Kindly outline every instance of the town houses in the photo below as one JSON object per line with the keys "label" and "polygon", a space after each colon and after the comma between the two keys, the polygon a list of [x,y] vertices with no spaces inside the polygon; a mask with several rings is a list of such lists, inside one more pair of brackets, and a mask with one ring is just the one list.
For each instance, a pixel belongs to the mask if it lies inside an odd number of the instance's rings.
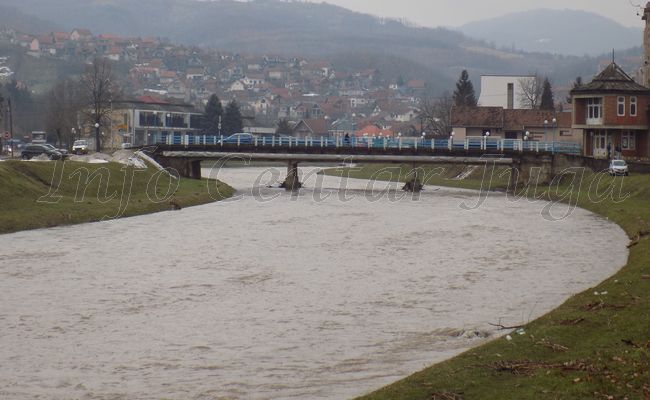
{"label": "town houses", "polygon": [[[356,70],[339,68],[326,60],[270,55],[261,56],[240,54],[173,44],[162,38],[125,37],[106,33],[95,34],[88,29],[77,28],[72,31],[35,35],[7,30],[3,31],[0,40],[12,43],[31,57],[63,60],[88,64],[98,57],[104,57],[116,63],[120,71],[128,71],[126,75],[121,74],[119,84],[127,99],[156,98],[159,103],[182,104],[194,106],[193,112],[203,109],[212,94],[217,94],[225,107],[232,100],[236,101],[246,118],[247,129],[274,128],[279,120],[286,119],[297,129],[304,129],[304,121],[309,121],[328,135],[368,133],[362,129],[370,125],[390,133],[419,136],[421,124],[418,119],[420,99],[428,94],[426,82],[419,80],[407,80],[400,82],[384,78],[379,70],[370,68]],[[135,132],[129,132],[133,137],[124,140],[147,141]]]}
{"label": "town houses", "polygon": [[[579,144],[585,156],[604,157],[615,155],[631,158],[647,158],[650,154],[648,110],[650,106],[650,28],[646,27],[646,66],[641,77],[635,80],[613,60],[599,64],[600,72],[590,81],[569,91],[568,104],[556,104],[554,109],[542,110],[525,105],[521,100],[523,89],[536,77],[529,75],[485,75],[480,77],[480,94],[477,107],[453,107],[439,112],[447,115],[423,116],[423,101],[435,96],[425,81],[417,79],[388,79],[376,68],[352,69],[338,66],[327,60],[273,55],[248,55],[173,44],[164,38],[144,37],[128,37],[104,33],[96,34],[85,28],[76,28],[71,31],[34,35],[6,29],[0,32],[0,41],[9,42],[29,56],[37,58],[58,59],[88,64],[98,57],[108,58],[120,68],[119,84],[124,94],[124,99],[115,99],[114,105],[118,111],[112,135],[124,143],[144,144],[167,135],[181,132],[190,135],[201,134],[197,121],[210,96],[216,94],[224,106],[235,100],[245,118],[245,131],[271,133],[281,120],[287,120],[295,136],[364,137],[430,136],[445,137],[455,135],[456,140],[478,136],[544,142],[559,141]],[[0,79],[9,79],[13,74],[5,56],[0,62]],[[450,123],[442,128],[426,124],[423,118],[448,119]],[[647,22],[650,11],[646,9],[644,18]]]}

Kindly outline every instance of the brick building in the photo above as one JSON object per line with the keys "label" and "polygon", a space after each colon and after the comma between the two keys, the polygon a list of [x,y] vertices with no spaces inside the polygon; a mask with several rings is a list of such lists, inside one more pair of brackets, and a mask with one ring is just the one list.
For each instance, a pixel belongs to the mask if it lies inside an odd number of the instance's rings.
{"label": "brick building", "polygon": [[576,88],[571,91],[573,107],[572,129],[582,133],[584,155],[600,158],[612,157],[620,152],[624,158],[643,158],[648,157],[650,150],[650,143],[648,139],[650,122],[648,114],[650,110],[650,89],[637,83],[614,62],[607,67],[589,83]]}

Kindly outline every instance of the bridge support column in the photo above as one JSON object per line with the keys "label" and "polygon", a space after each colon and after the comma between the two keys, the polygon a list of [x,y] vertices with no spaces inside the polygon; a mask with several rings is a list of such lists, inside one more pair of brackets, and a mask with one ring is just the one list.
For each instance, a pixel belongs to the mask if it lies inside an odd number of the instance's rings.
{"label": "bridge support column", "polygon": [[411,174],[410,178],[408,179],[403,187],[403,191],[418,193],[422,191],[424,187],[420,178],[418,174],[418,169],[414,167]]}
{"label": "bridge support column", "polygon": [[285,189],[288,191],[294,191],[298,190],[303,186],[299,180],[298,166],[298,162],[290,161],[288,164],[287,172],[287,176],[285,180],[280,187]]}
{"label": "bridge support column", "polygon": [[160,165],[164,167],[172,170],[171,172],[181,177],[200,180],[201,178],[201,160],[190,160],[179,158],[178,159],[161,157],[156,159]]}
{"label": "bridge support column", "polygon": [[521,188],[528,185],[546,184],[550,184],[555,176],[553,169],[553,157],[549,156],[527,155],[513,159],[512,170],[510,180],[510,190],[515,190],[515,188]]}

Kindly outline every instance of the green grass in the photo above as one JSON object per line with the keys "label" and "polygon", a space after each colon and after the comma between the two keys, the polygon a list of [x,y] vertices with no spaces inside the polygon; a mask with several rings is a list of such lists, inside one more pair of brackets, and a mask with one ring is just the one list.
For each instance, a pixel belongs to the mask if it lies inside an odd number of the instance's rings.
{"label": "green grass", "polygon": [[[223,183],[215,181],[182,179],[178,181],[169,179],[167,175],[159,174],[152,168],[138,170],[115,163],[103,164],[91,164],[71,162],[34,162],[6,161],[0,163],[0,234],[29,229],[42,228],[137,215],[168,210],[178,206],[182,208],[217,201],[232,195],[233,189]],[[88,177],[97,176],[86,185]],[[46,195],[56,189],[51,197]]]}
{"label": "green grass", "polygon": [[[650,399],[650,235],[650,175],[639,175],[622,178],[603,177],[589,172],[585,176],[581,186],[571,187],[569,178],[563,179],[557,187],[540,191],[545,199],[560,199],[562,193],[573,196],[579,206],[606,217],[620,225],[631,239],[629,263],[617,274],[599,285],[571,298],[560,307],[525,326],[526,335],[512,334],[512,342],[501,337],[449,360],[433,366],[389,386],[361,398],[366,400],[499,399]],[[440,176],[430,178],[424,183],[467,188],[480,188],[483,169],[478,170],[465,181],[451,180],[463,167],[451,166]],[[622,186],[622,193],[629,193],[630,197],[619,203],[611,198],[596,202],[597,190],[601,192],[612,184]],[[349,173],[350,177],[369,178],[376,174],[383,166],[367,166],[358,171]],[[492,185],[493,189],[507,189],[507,179],[499,179]],[[341,175],[341,168],[325,171],[332,175]],[[409,169],[405,167],[397,167],[402,169],[402,182]],[[604,296],[595,296],[594,291],[609,293]]]}

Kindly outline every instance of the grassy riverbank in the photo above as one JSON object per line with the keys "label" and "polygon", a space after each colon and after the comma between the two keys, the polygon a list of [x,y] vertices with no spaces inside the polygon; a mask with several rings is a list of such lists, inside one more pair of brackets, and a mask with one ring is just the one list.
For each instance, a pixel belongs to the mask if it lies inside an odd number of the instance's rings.
{"label": "grassy riverbank", "polygon": [[[620,179],[589,173],[585,174],[581,185],[572,185],[568,177],[550,191],[548,185],[537,192],[544,199],[554,199],[569,196],[577,200],[577,205],[608,218],[621,226],[631,239],[629,262],[619,273],[597,286],[573,297],[560,307],[525,326],[525,335],[511,333],[512,341],[502,337],[447,361],[433,366],[360,399],[366,400],[499,399],[650,399],[650,175],[627,176],[619,186]],[[466,180],[453,180],[464,167],[446,167],[444,173],[428,178],[424,184],[480,189],[483,169],[477,169]],[[388,173],[377,176],[382,166],[369,166],[349,173],[350,177],[388,179]],[[619,203],[617,196],[602,196],[610,187],[622,188],[621,193],[629,193],[630,197]],[[491,187],[497,190],[507,188],[507,179],[499,178]],[[332,175],[341,175],[341,168],[325,171]],[[403,182],[408,170],[403,167],[401,177]]]}
{"label": "grassy riverbank", "polygon": [[119,218],[204,204],[232,196],[233,189],[220,182],[204,180],[199,181],[186,179],[174,180],[152,168],[141,170],[115,163],[101,164],[91,164],[72,162],[38,162],[6,161],[0,163],[0,234],[23,230],[97,221],[110,218]]}

